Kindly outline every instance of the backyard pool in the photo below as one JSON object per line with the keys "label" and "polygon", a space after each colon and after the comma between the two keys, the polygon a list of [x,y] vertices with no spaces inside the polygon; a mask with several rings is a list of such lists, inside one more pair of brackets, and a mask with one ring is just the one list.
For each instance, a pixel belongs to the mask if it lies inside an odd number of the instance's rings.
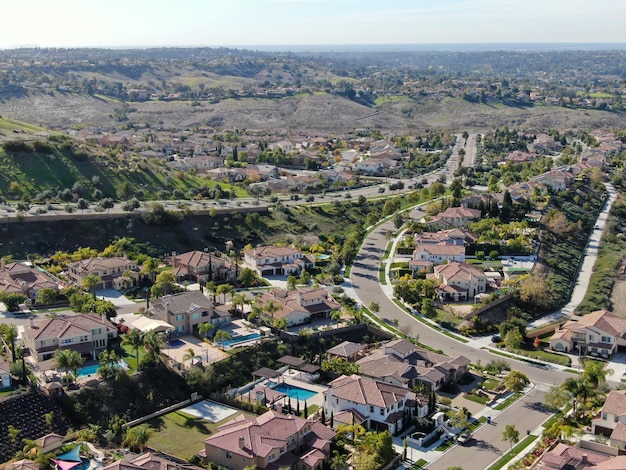
{"label": "backyard pool", "polygon": [[261,335],[258,333],[252,333],[247,335],[237,336],[232,337],[232,339],[223,341],[223,346],[226,347],[231,346],[238,343],[250,340],[259,338]]}
{"label": "backyard pool", "polygon": [[317,394],[318,392],[285,383],[277,383],[269,381],[267,384],[271,389],[284,393],[289,397],[293,399],[308,400]]}
{"label": "backyard pool", "polygon": [[[84,366],[78,369],[77,373],[77,377],[83,377],[95,375],[98,371],[100,366],[98,363],[90,365]],[[122,363],[117,363],[113,366],[119,369],[122,369],[123,367]]]}

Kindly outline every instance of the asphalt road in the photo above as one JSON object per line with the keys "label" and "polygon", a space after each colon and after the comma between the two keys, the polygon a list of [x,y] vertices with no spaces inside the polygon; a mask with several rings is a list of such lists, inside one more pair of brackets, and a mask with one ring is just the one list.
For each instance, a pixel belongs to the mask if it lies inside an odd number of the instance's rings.
{"label": "asphalt road", "polygon": [[526,430],[531,431],[540,423],[546,420],[551,415],[542,406],[544,392],[535,389],[504,411],[493,420],[491,424],[486,424],[473,433],[473,439],[465,445],[455,445],[436,460],[424,467],[429,470],[444,470],[454,465],[461,465],[464,470],[482,470],[486,468],[510,449],[510,444],[506,441],[502,441],[502,433],[508,424],[515,425],[520,434],[520,441],[526,437]]}

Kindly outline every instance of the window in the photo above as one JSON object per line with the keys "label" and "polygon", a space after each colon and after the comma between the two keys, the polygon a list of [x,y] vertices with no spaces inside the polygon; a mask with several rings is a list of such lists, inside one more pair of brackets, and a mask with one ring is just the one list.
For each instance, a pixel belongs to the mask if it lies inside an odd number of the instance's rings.
{"label": "window", "polygon": [[589,341],[594,341],[594,336],[593,334],[589,334],[588,337]]}
{"label": "window", "polygon": [[608,415],[606,414],[608,413],[604,412],[602,414],[602,420],[607,420]]}
{"label": "window", "polygon": [[602,342],[607,343],[611,343],[611,337],[607,336],[602,336],[601,339]]}
{"label": "window", "polygon": [[617,414],[614,418],[614,422],[616,423],[619,422],[619,417]]}
{"label": "window", "polygon": [[273,452],[271,455],[270,453],[269,460],[270,462],[274,462],[272,461],[276,460],[275,454]]}
{"label": "window", "polygon": [[226,452],[226,458],[228,459],[232,459],[232,453],[230,452]]}
{"label": "window", "polygon": [[370,412],[374,412],[374,408],[371,404],[370,406],[369,409],[370,407]]}
{"label": "window", "polygon": [[385,409],[381,408],[380,411],[380,415],[384,415]]}

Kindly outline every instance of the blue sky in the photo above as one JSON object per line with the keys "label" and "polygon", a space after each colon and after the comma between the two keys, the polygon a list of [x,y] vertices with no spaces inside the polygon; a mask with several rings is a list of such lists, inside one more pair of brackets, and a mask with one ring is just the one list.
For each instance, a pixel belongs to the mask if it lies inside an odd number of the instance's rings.
{"label": "blue sky", "polygon": [[2,0],[3,23],[0,35],[0,48],[30,45],[45,47],[198,46],[289,45],[324,44],[419,44],[464,43],[626,42],[626,1],[620,0],[250,0]]}

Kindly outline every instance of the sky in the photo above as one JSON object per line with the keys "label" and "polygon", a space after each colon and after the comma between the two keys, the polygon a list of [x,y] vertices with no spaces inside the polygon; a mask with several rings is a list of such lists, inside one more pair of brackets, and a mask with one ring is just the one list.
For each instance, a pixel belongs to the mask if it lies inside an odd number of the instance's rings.
{"label": "sky", "polygon": [[27,46],[52,47],[98,47],[215,46],[233,47],[277,45],[443,44],[492,43],[626,43],[626,1],[622,0],[176,0],[2,0],[3,24],[0,30],[0,49]]}

